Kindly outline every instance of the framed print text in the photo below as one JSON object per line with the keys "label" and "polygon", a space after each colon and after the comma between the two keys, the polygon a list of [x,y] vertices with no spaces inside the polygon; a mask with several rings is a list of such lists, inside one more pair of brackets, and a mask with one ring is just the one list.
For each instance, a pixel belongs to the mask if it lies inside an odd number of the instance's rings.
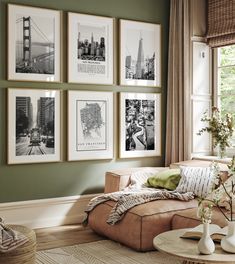
{"label": "framed print text", "polygon": [[11,80],[34,81],[57,82],[61,82],[61,35],[60,31],[61,17],[61,12],[59,11],[41,8],[9,4],[8,7],[8,79]]}
{"label": "framed print text", "polygon": [[60,91],[56,90],[27,89],[9,88],[8,91],[8,164],[32,163],[45,162],[55,162],[60,161],[61,158],[60,153],[60,147],[61,143],[60,138]]}
{"label": "framed print text", "polygon": [[161,95],[153,93],[121,93],[120,96],[120,158],[133,158],[138,157],[161,156]]}
{"label": "framed print text", "polygon": [[122,20],[121,18],[120,23],[120,85],[146,86],[161,87],[161,25],[127,20]]}
{"label": "framed print text", "polygon": [[68,160],[81,160],[104,159],[113,159],[113,93],[111,92],[76,91],[69,91],[68,94]]}
{"label": "framed print text", "polygon": [[89,15],[74,13],[68,13],[68,82],[75,83],[109,84],[113,84],[113,18],[104,17]]}

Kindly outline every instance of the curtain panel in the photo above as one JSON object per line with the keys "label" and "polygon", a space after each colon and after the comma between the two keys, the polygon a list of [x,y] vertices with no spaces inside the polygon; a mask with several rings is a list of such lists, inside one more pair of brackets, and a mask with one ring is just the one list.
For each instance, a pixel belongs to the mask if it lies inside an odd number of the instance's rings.
{"label": "curtain panel", "polygon": [[207,42],[210,47],[214,48],[228,45],[235,44],[235,0],[208,0],[208,11],[207,30],[208,28],[207,35]]}
{"label": "curtain panel", "polygon": [[190,0],[171,0],[169,37],[168,68],[167,99],[166,133],[165,165],[167,166],[171,163],[180,161],[190,159],[191,155],[190,133],[191,129],[191,113],[190,109],[191,105],[190,94]]}

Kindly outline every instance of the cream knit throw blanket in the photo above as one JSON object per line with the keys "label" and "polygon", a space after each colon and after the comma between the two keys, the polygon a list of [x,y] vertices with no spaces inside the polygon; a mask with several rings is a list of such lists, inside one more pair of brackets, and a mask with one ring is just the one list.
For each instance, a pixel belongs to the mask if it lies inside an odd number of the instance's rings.
{"label": "cream knit throw blanket", "polygon": [[193,193],[190,192],[186,193],[181,193],[173,191],[169,191],[164,189],[160,189],[144,188],[146,189],[138,190],[122,191],[111,193],[101,195],[92,199],[89,203],[85,211],[87,215],[83,223],[86,224],[88,220],[88,215],[96,206],[109,200],[116,202],[106,222],[111,225],[115,224],[122,219],[124,215],[127,211],[135,206],[156,200],[177,199],[177,200],[188,201],[193,199],[194,197]]}
{"label": "cream knit throw blanket", "polygon": [[28,241],[28,238],[22,234],[14,230],[3,222],[1,218],[0,219],[0,253],[3,253],[8,252],[22,245]]}

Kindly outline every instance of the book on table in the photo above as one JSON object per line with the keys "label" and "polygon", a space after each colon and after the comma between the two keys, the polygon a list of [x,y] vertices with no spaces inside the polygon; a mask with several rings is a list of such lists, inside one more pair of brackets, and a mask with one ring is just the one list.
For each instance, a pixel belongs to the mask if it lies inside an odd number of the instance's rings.
{"label": "book on table", "polygon": [[[227,235],[228,227],[226,226],[222,228],[219,226],[215,224],[210,224],[209,227],[209,232],[212,239],[216,242],[220,242],[223,237]],[[198,240],[201,238],[203,231],[203,224],[200,224],[194,228],[187,230],[181,237],[181,238],[194,239]]]}

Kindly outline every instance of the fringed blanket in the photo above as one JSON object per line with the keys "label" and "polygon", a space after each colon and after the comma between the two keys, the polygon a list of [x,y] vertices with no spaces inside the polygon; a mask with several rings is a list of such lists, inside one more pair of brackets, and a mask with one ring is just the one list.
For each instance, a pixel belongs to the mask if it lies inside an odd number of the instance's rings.
{"label": "fringed blanket", "polygon": [[122,191],[111,193],[101,195],[92,199],[89,203],[85,211],[87,215],[83,223],[86,224],[88,220],[88,215],[96,206],[109,200],[117,202],[114,207],[113,207],[109,216],[106,222],[111,225],[115,224],[122,219],[125,213],[130,209],[138,205],[146,203],[151,201],[158,200],[175,199],[185,201],[193,200],[194,196],[192,192],[184,193],[180,193],[175,191],[171,191],[159,189],[153,189],[147,188],[144,190],[140,190]]}

